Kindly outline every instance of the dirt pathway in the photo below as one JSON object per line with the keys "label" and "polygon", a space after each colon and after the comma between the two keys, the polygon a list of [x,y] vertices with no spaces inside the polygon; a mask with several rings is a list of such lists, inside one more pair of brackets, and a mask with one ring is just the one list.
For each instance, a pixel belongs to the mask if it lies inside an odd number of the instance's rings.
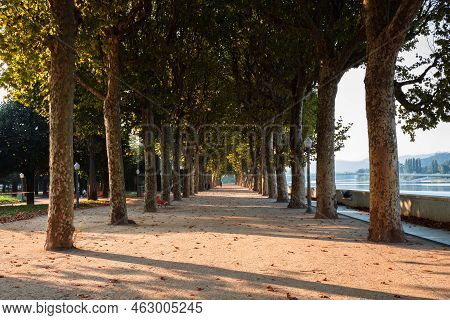
{"label": "dirt pathway", "polygon": [[129,203],[129,216],[137,222],[136,226],[108,226],[108,208],[103,207],[76,211],[76,249],[67,252],[53,253],[44,251],[46,217],[0,225],[0,299],[7,299],[207,299],[285,299],[289,296],[300,299],[407,299],[426,298],[437,299],[450,298],[450,248],[410,237],[408,243],[399,245],[381,245],[366,242],[368,224],[345,218],[334,221],[314,220],[312,216],[299,211],[286,209],[286,204],[279,204],[247,190],[233,186],[224,186],[184,200],[154,214],[142,213],[142,200],[135,200]]}

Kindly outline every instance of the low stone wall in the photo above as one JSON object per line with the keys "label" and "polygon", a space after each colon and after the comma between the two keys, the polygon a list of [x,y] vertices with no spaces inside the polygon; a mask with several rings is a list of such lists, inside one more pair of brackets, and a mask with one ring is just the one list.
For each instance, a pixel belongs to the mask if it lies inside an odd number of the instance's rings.
{"label": "low stone wall", "polygon": [[[401,214],[404,216],[409,216],[426,219],[438,222],[450,222],[450,198],[433,196],[419,195],[401,195],[400,198]],[[337,197],[338,203],[349,207],[369,210],[369,192],[365,191],[355,191],[337,190]],[[314,188],[312,194],[315,198],[316,193]]]}

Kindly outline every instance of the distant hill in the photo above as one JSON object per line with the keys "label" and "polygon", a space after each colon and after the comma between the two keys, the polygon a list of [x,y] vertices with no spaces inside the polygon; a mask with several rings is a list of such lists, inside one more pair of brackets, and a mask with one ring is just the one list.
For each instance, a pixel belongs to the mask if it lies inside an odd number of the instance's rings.
{"label": "distant hill", "polygon": [[[430,166],[432,161],[436,159],[439,164],[450,160],[450,152],[443,152],[439,153],[431,154],[409,155],[404,155],[399,157],[399,162],[403,165],[406,159],[416,158],[416,159],[420,158],[423,167]],[[364,159],[359,161],[343,160],[335,160],[335,168],[336,173],[355,172],[360,169],[369,169],[369,159]],[[311,167],[312,172],[316,172],[316,165],[314,162]]]}
{"label": "distant hill", "polygon": [[450,153],[446,152],[444,153],[437,153],[428,157],[424,158],[421,158],[421,160],[422,166],[426,167],[431,165],[432,161],[437,160],[438,164],[441,164],[447,161],[450,161]]}
{"label": "distant hill", "polygon": [[411,155],[407,155],[399,156],[399,162],[403,164],[404,163],[406,159],[412,159],[410,158],[421,159],[421,160],[423,159],[431,157],[438,153],[427,154]]}
{"label": "distant hill", "polygon": [[[368,169],[369,167],[369,161],[368,159],[365,159],[357,161],[345,160],[336,160],[335,163],[335,169],[336,173],[356,172],[357,170],[362,169]],[[316,171],[316,164],[315,162],[311,164],[311,170],[314,174]]]}

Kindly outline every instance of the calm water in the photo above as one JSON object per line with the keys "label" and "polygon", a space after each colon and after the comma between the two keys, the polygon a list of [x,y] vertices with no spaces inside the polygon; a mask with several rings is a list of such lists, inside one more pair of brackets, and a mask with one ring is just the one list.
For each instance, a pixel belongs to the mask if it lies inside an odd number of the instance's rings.
{"label": "calm water", "polygon": [[[450,197],[450,177],[447,176],[435,177],[426,176],[418,177],[401,176],[400,191],[403,194],[417,194],[437,196]],[[354,175],[336,174],[336,187],[337,189],[369,191],[369,182],[367,177]],[[314,188],[316,182],[315,179],[315,174],[312,174],[311,179],[311,184]],[[287,177],[288,185],[290,185],[291,181],[290,171],[287,171]]]}

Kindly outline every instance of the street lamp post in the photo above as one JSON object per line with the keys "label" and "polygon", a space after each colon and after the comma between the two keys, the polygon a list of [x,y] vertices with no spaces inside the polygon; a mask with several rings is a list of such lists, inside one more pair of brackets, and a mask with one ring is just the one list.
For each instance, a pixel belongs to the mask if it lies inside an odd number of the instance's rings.
{"label": "street lamp post", "polygon": [[137,196],[139,196],[139,177],[140,171],[138,168],[136,171],[136,180],[137,192]]}
{"label": "street lamp post", "polygon": [[25,177],[23,173],[20,173],[19,176],[21,180],[21,193],[22,201],[24,201],[24,192],[23,194],[24,188],[24,177]]}
{"label": "street lamp post", "polygon": [[75,207],[79,207],[79,184],[78,179],[79,181],[78,172],[80,168],[80,166],[77,162],[74,164],[75,174],[75,186],[76,198],[76,202]]}
{"label": "street lamp post", "polygon": [[306,213],[312,213],[311,196],[311,189],[310,170],[310,153],[312,145],[312,140],[308,137],[307,137],[304,142],[304,146],[306,150],[307,154],[307,206]]}

